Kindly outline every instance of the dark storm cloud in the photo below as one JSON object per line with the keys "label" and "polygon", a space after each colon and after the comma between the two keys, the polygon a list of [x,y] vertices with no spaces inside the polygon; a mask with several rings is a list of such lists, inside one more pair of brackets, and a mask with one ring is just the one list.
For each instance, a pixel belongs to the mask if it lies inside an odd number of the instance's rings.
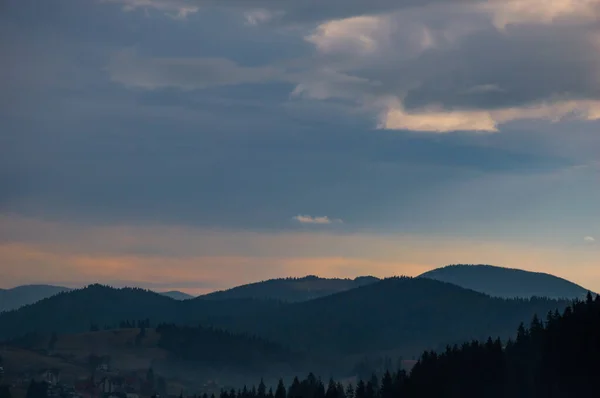
{"label": "dark storm cloud", "polygon": [[441,104],[447,108],[487,109],[515,107],[551,100],[600,99],[600,82],[598,75],[600,64],[598,36],[593,35],[594,30],[587,26],[558,26],[539,25],[533,26],[514,27],[505,32],[492,29],[474,33],[462,40],[460,46],[444,51],[430,51],[397,71],[399,75],[408,76],[422,83],[417,88],[408,90],[404,103],[407,108],[420,108],[432,103]]}
{"label": "dark storm cloud", "polygon": [[220,7],[243,11],[254,10],[264,10],[277,15],[284,21],[293,22],[316,22],[331,19],[344,18],[367,14],[381,13],[405,8],[420,7],[432,4],[475,4],[484,2],[480,0],[372,0],[368,1],[360,0],[306,0],[302,1],[288,0],[277,1],[267,0],[189,0],[185,1],[161,0],[140,1],[136,0],[108,0],[108,1],[122,4],[130,8],[152,8],[160,10],[173,9],[187,9],[197,13],[207,7]]}
{"label": "dark storm cloud", "polygon": [[[350,54],[329,56],[317,52],[315,43],[305,40],[315,26],[287,30],[279,25],[249,27],[240,12],[257,8],[286,11],[285,18],[315,21],[416,5],[416,1],[222,2],[231,8],[202,8],[207,3],[146,1],[130,2],[87,2],[60,0],[61,8],[45,1],[37,13],[37,1],[11,2],[2,20],[1,54],[9,54],[8,69],[1,70],[0,147],[0,211],[45,217],[101,222],[170,223],[249,228],[297,228],[291,218],[297,214],[320,215],[344,220],[344,228],[397,223],[397,228],[420,228],[431,208],[443,208],[439,195],[477,178],[548,174],[578,162],[579,151],[549,153],[539,145],[547,138],[539,137],[526,147],[516,133],[510,146],[498,138],[452,134],[442,137],[422,136],[406,131],[374,132],[378,112],[365,105],[374,97],[408,91],[407,104],[413,106],[439,102],[448,107],[488,108],[518,105],[569,89],[580,97],[593,94],[585,84],[590,78],[594,60],[581,57],[588,44],[578,41],[577,30],[545,28],[498,33],[488,20],[486,30],[467,34],[466,39],[436,53],[435,47],[408,59],[401,56],[404,47],[391,40],[379,52],[362,54],[351,46],[340,46]],[[437,83],[449,92],[464,91],[480,100],[467,100],[436,89]],[[192,6],[185,19],[176,9]],[[126,4],[145,6],[129,11],[122,9]],[[478,205],[479,192],[472,192],[471,202]],[[556,81],[542,86],[542,77]],[[481,53],[493,58],[485,62]]]}
{"label": "dark storm cloud", "polygon": [[516,173],[554,170],[569,164],[561,159],[478,146],[476,142],[455,143],[450,137],[440,140],[403,134],[380,136],[369,131],[331,125],[325,130],[317,121],[313,127],[298,127],[289,123],[290,110],[268,118],[270,125],[262,122],[268,111],[244,110],[243,106],[212,107],[219,115],[229,112],[240,120],[237,128],[215,121],[214,125],[193,120],[187,123],[168,118],[149,116],[143,119],[123,116],[109,120],[88,118],[71,126],[55,121],[52,131],[42,125],[16,123],[12,126],[25,134],[13,138],[12,149],[17,152],[5,164],[7,170],[21,170],[19,179],[27,184],[10,186],[11,197],[4,201],[3,210],[96,221],[169,222],[213,226],[286,228],[295,226],[288,221],[295,213],[328,214],[355,223],[373,223],[369,210],[395,202],[395,206],[405,207],[408,218],[410,206],[433,187],[457,182],[481,173]]}

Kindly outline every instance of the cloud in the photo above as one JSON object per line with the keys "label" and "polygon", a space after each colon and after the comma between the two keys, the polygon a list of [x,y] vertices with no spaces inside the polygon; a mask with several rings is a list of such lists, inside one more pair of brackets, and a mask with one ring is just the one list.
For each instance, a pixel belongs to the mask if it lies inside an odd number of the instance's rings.
{"label": "cloud", "polygon": [[[259,10],[274,15],[278,15],[280,19],[290,22],[311,22],[357,16],[367,14],[382,13],[392,10],[402,9],[433,4],[443,4],[449,0],[374,0],[370,1],[356,0],[301,1],[289,0],[274,1],[270,0],[190,0],[186,1],[180,0],[104,0],[121,3],[130,8],[140,8],[173,9],[204,8],[214,7],[244,12]],[[453,0],[452,3],[457,4],[472,2],[474,0]]]}
{"label": "cloud", "polygon": [[479,4],[480,9],[490,12],[493,16],[493,21],[496,27],[503,30],[510,25],[528,24],[535,23],[541,24],[564,23],[571,23],[580,24],[589,23],[597,20],[600,15],[600,1],[596,0],[554,0],[550,2],[542,0],[493,0]]}
{"label": "cloud", "polygon": [[584,241],[589,243],[593,243],[595,242],[595,238],[591,236],[585,236],[584,239]]}
{"label": "cloud", "polygon": [[179,19],[184,19],[191,14],[197,13],[200,7],[192,1],[180,0],[99,0],[103,2],[116,3],[122,4],[125,11],[129,11],[142,10],[146,11],[152,9],[162,12],[171,17]]}
{"label": "cloud", "polygon": [[502,108],[491,110],[470,110],[460,111],[445,110],[439,106],[430,106],[424,109],[413,110],[412,112],[406,111],[400,101],[392,99],[389,106],[381,115],[379,127],[386,129],[396,129],[416,131],[444,133],[460,130],[467,131],[499,132],[498,125],[514,121],[531,119],[544,120],[556,123],[566,118],[591,121],[600,119],[600,100],[586,101],[559,101],[551,103],[534,104],[523,107]]}
{"label": "cloud", "polygon": [[[235,230],[192,228],[176,225],[91,224],[56,222],[0,216],[0,287],[10,287],[20,284],[44,282],[79,286],[94,282],[126,284],[166,289],[175,288],[198,294],[218,288],[226,288],[245,283],[277,277],[317,274],[326,277],[352,277],[369,274],[383,277],[393,275],[417,275],[435,267],[451,263],[489,263],[557,274],[596,290],[600,283],[600,274],[597,269],[597,252],[573,250],[567,247],[520,241],[509,242],[481,237],[467,239],[454,236],[362,233],[335,233],[330,229],[313,232],[256,232]],[[565,269],[564,263],[574,264]]]}
{"label": "cloud", "polygon": [[[321,61],[337,73],[366,82],[360,86],[349,87],[341,84],[328,91],[328,98],[354,98],[356,102],[380,115],[379,128],[419,131],[449,132],[458,130],[477,131],[498,131],[501,125],[520,120],[540,120],[551,122],[567,119],[590,121],[597,120],[600,113],[600,58],[598,54],[600,35],[576,17],[585,14],[571,1],[547,11],[552,13],[550,17],[512,21],[517,26],[507,31],[490,24],[496,17],[498,2],[492,2],[486,7],[423,7],[374,16],[362,16],[323,22],[305,39],[314,45]],[[561,24],[552,24],[562,14],[574,17]],[[517,10],[526,3],[517,1],[510,4]]]}
{"label": "cloud", "polygon": [[112,55],[107,68],[112,80],[127,86],[146,89],[171,88],[177,88],[183,90],[197,90],[215,86],[220,86],[246,84],[254,84],[287,79],[281,70],[275,67],[268,66],[260,67],[246,67],[240,66],[230,60],[222,58],[158,58],[142,57],[132,50],[124,50]]}
{"label": "cloud", "polygon": [[251,26],[256,26],[268,22],[281,15],[281,12],[275,12],[265,9],[256,9],[254,10],[246,11],[244,14],[247,24]]}
{"label": "cloud", "polygon": [[[253,62],[249,67],[225,57],[144,57],[128,50],[115,54],[107,68],[112,79],[127,86],[147,89],[174,88],[185,90],[200,90],[218,86],[281,83],[290,85],[290,100],[345,101],[379,122],[375,125],[382,129],[445,133],[456,131],[498,132],[506,124],[517,121],[535,120],[553,123],[562,120],[595,121],[600,113],[600,56],[600,33],[588,25],[596,19],[599,0],[560,0],[548,7],[540,7],[540,0],[512,0],[507,3],[493,0],[477,2],[431,2],[427,3],[379,1],[372,4],[353,2],[343,10],[337,8],[341,3],[307,3],[255,1],[230,1],[216,2],[199,0],[171,6],[193,5],[201,8],[233,10],[241,12],[247,25],[259,25],[281,18],[302,21],[301,15],[309,9],[315,13],[316,27],[307,21],[297,29],[281,30],[277,24],[270,27],[274,35],[289,38],[297,32],[297,39],[313,46],[314,54],[299,53],[295,56],[268,63]],[[163,7],[161,0],[127,0],[128,7]]]}
{"label": "cloud", "polygon": [[325,216],[319,216],[315,217],[307,215],[298,215],[294,217],[293,218],[293,219],[303,224],[323,224],[342,223],[342,220],[338,219],[330,219],[329,217]]}
{"label": "cloud", "polygon": [[359,16],[341,20],[333,20],[319,25],[312,34],[308,35],[305,39],[309,42],[314,44],[318,51],[325,53],[344,52],[356,52],[365,55],[375,52],[384,32],[391,28],[389,19],[384,16]]}

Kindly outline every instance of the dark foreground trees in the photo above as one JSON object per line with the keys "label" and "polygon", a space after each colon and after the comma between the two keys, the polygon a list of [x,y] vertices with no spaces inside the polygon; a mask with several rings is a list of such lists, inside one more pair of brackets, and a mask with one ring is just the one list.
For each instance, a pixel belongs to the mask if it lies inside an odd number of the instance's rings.
{"label": "dark foreground trees", "polygon": [[[596,396],[600,390],[600,297],[589,294],[585,301],[576,301],[561,314],[554,312],[548,313],[544,322],[535,316],[528,328],[521,324],[516,339],[503,344],[500,340],[490,338],[485,342],[474,341],[446,348],[443,352],[426,351],[409,374],[401,370],[394,373],[387,372],[379,379],[374,376],[369,381],[359,380],[355,388],[342,386],[331,381],[326,389],[321,381],[311,375],[303,381],[295,379],[286,392],[286,398],[486,398],[564,398]],[[281,382],[277,389],[278,398],[284,396],[284,386]],[[253,398],[246,395],[237,398]],[[230,393],[227,398],[236,398]]]}

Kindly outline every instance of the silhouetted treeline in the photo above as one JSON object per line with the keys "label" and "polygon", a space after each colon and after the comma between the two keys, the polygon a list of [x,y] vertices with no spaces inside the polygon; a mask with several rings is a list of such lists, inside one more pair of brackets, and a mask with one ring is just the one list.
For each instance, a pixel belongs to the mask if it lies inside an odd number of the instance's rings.
{"label": "silhouetted treeline", "polygon": [[12,393],[11,395],[10,387],[7,385],[0,385],[0,398],[12,398]]}
{"label": "silhouetted treeline", "polygon": [[[535,315],[529,327],[519,326],[516,338],[503,345],[500,339],[489,338],[486,342],[474,341],[448,347],[442,352],[426,351],[408,374],[404,371],[386,372],[379,380],[375,375],[368,381],[360,380],[355,387],[344,387],[331,381],[325,391],[322,382],[311,375],[304,381],[295,380],[287,390],[285,398],[507,398],[564,398],[597,396],[600,386],[600,296],[593,297],[590,293],[585,301],[576,301],[561,314],[557,311],[549,312],[543,322]],[[227,393],[221,398],[258,398],[251,393]]]}
{"label": "silhouetted treeline", "polygon": [[49,384],[44,381],[38,382],[31,380],[26,393],[26,398],[48,398],[48,390]]}
{"label": "silhouetted treeline", "polygon": [[150,319],[146,319],[142,320],[132,321],[127,320],[119,322],[119,328],[121,329],[134,328],[140,328],[138,329],[146,328],[150,328],[151,324]]}
{"label": "silhouetted treeline", "polygon": [[177,326],[173,324],[161,324],[155,329],[160,336],[158,345],[172,353],[181,359],[197,362],[203,362],[215,367],[225,366],[249,369],[255,369],[269,365],[291,362],[297,360],[298,356],[280,345],[270,342],[254,336],[237,334],[214,328]]}

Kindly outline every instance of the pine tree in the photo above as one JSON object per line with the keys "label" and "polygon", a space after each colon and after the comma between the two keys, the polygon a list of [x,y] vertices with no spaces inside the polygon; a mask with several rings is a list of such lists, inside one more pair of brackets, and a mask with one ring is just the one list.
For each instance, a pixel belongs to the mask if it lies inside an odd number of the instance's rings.
{"label": "pine tree", "polygon": [[357,384],[354,395],[354,398],[367,398],[366,395],[366,387],[364,381],[360,380]]}
{"label": "pine tree", "polygon": [[336,384],[333,379],[330,379],[325,395],[325,398],[337,398],[338,393],[337,392],[337,388]]}
{"label": "pine tree", "polygon": [[266,396],[266,386],[263,379],[261,378],[256,395],[259,398],[265,398]]}
{"label": "pine tree", "polygon": [[395,398],[395,394],[392,376],[389,371],[386,371],[381,381],[381,389],[380,394],[381,398]]}
{"label": "pine tree", "polygon": [[336,385],[337,394],[337,398],[346,398],[346,393],[343,384],[340,382],[339,381]]}
{"label": "pine tree", "polygon": [[287,393],[286,388],[282,379],[280,379],[277,386],[275,394],[275,398],[287,398]]}
{"label": "pine tree", "polygon": [[10,388],[8,385],[0,385],[0,398],[12,398]]}
{"label": "pine tree", "polygon": [[345,396],[347,398],[355,398],[355,393],[353,385],[350,383],[349,383],[346,389]]}

